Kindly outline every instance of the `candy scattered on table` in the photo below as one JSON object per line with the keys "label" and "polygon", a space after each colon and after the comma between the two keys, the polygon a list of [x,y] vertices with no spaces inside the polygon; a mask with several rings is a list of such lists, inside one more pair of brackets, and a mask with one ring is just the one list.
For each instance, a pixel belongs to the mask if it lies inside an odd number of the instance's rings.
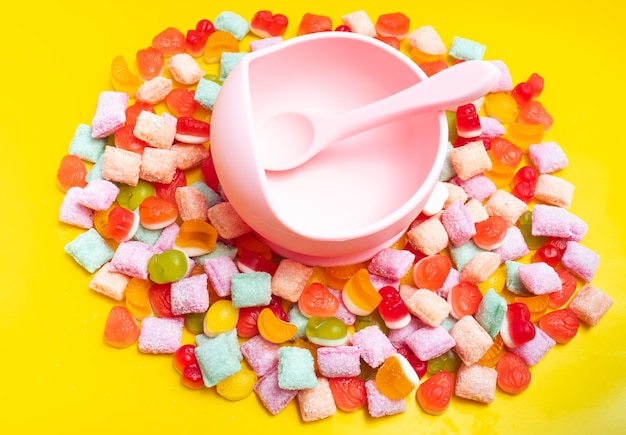
{"label": "candy scattered on table", "polygon": [[[105,342],[119,348],[135,345],[144,354],[171,354],[182,385],[191,389],[213,388],[226,400],[239,401],[254,393],[271,416],[279,413],[293,401],[305,423],[364,408],[371,418],[402,414],[411,400],[427,414],[440,415],[459,398],[486,404],[496,400],[499,391],[515,396],[532,387],[532,367],[549,355],[551,349],[574,340],[579,330],[597,326],[614,302],[610,295],[592,284],[601,256],[583,242],[589,225],[569,210],[576,189],[559,172],[570,166],[564,149],[556,141],[542,141],[555,120],[539,100],[545,81],[537,72],[515,84],[504,60],[487,59],[487,45],[456,35],[448,45],[431,25],[411,29],[410,18],[398,11],[371,18],[365,10],[346,12],[334,26],[332,17],[310,12],[293,22],[282,14],[260,9],[251,19],[226,10],[212,20],[202,19],[185,32],[170,26],[153,37],[151,45],[138,50],[132,66],[120,55],[111,60],[112,89],[99,94],[91,124],[78,125],[57,170],[57,185],[65,195],[59,207],[59,222],[85,230],[66,245],[64,251],[92,276],[89,288],[113,300],[103,331]],[[281,42],[290,25],[298,35],[324,31],[350,31],[379,39],[405,52],[431,76],[457,62],[486,59],[501,69],[501,78],[492,91],[479,100],[447,111],[450,129],[446,164],[432,200],[397,242],[361,264],[327,267],[308,265],[275,255],[240,217],[221,191],[210,153],[210,116],[223,80],[244,55]]]}

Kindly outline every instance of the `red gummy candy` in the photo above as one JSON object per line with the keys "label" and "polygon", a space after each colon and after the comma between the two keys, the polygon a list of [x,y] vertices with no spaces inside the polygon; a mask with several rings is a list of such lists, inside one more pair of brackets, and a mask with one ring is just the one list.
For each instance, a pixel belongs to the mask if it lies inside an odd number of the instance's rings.
{"label": "red gummy candy", "polygon": [[185,52],[185,35],[179,30],[173,27],[168,27],[153,38],[151,46],[160,51],[165,56],[173,56],[173,55]]}
{"label": "red gummy candy", "polygon": [[465,138],[473,138],[479,136],[481,133],[481,127],[479,117],[476,111],[477,110],[473,103],[458,106],[456,113],[456,125],[458,136]]}
{"label": "red gummy candy", "polygon": [[518,198],[528,203],[532,200],[538,177],[538,172],[533,166],[524,166],[516,172],[511,181],[512,188],[511,193]]}
{"label": "red gummy candy", "polygon": [[137,223],[138,216],[132,211],[120,206],[114,206],[108,214],[108,222],[106,228],[106,234],[112,239],[118,242],[122,242],[130,240],[136,231],[138,222]]}
{"label": "red gummy candy", "polygon": [[454,375],[445,370],[441,370],[427,379],[427,380],[420,384],[416,392],[416,399],[421,408],[427,413],[433,415],[441,415],[448,408],[454,389]]}
{"label": "red gummy candy", "polygon": [[525,105],[531,101],[533,97],[534,91],[532,84],[525,82],[521,82],[514,87],[511,92],[511,95],[516,102],[520,107]]}
{"label": "red gummy candy", "polygon": [[176,202],[175,195],[176,189],[179,187],[187,186],[187,181],[185,172],[177,168],[175,172],[174,176],[171,182],[167,184],[154,182],[153,185],[155,189],[155,195],[160,198],[173,202]]}
{"label": "red gummy candy", "polygon": [[569,308],[553,311],[544,315],[539,322],[539,327],[548,335],[558,343],[564,344],[570,341],[577,333],[580,323],[575,313]]}
{"label": "red gummy candy", "polygon": [[125,124],[133,126],[136,124],[137,118],[142,111],[146,111],[152,113],[156,113],[154,107],[150,104],[146,102],[138,101],[128,107],[125,112],[126,119]]}
{"label": "red gummy candy", "polygon": [[181,117],[191,117],[200,105],[195,99],[195,89],[175,88],[166,96],[165,103],[169,111],[178,118]]}
{"label": "red gummy candy", "polygon": [[452,266],[450,258],[441,254],[437,254],[425,257],[417,262],[415,265],[413,275],[415,284],[420,288],[429,289],[435,291],[442,287],[450,271]]}
{"label": "red gummy candy", "polygon": [[475,284],[465,281],[461,281],[450,289],[447,299],[452,308],[452,316],[459,319],[466,315],[473,315],[477,310],[482,300],[483,296],[478,286]]}
{"label": "red gummy candy", "polygon": [[364,380],[354,377],[339,377],[335,378],[329,378],[329,384],[333,398],[338,408],[345,412],[353,412],[365,406],[367,402],[367,398]]}
{"label": "red gummy candy", "polygon": [[567,241],[563,239],[549,238],[545,244],[539,248],[533,256],[532,261],[535,262],[544,262],[548,264],[553,267],[556,267],[560,262],[565,250]]}
{"label": "red gummy candy", "polygon": [[520,108],[517,119],[519,123],[528,124],[539,124],[543,126],[545,131],[548,131],[551,127],[553,123],[553,118],[539,101],[531,101],[524,106]]}
{"label": "red gummy candy", "polygon": [[407,346],[401,346],[397,348],[397,352],[404,356],[411,365],[420,379],[427,373],[428,363],[419,359]]}
{"label": "red gummy candy", "polygon": [[198,364],[194,363],[184,368],[183,372],[181,376],[181,383],[185,386],[191,389],[200,389],[204,387],[204,382],[201,370]]}
{"label": "red gummy candy", "polygon": [[250,31],[261,38],[281,36],[285,34],[288,23],[288,18],[282,14],[272,14],[272,12],[267,10],[261,10],[254,15],[250,23]]}
{"label": "red gummy candy", "polygon": [[176,130],[176,140],[186,143],[193,144],[198,144],[206,142],[210,139],[210,124],[192,117],[179,117],[177,121]]}
{"label": "red gummy candy", "polygon": [[88,171],[84,163],[80,157],[69,153],[62,158],[57,173],[57,185],[61,191],[66,192],[72,187],[85,187],[87,184],[86,178]]}
{"label": "red gummy candy", "polygon": [[529,341],[535,337],[536,331],[535,327],[530,320],[530,311],[524,303],[518,302],[508,304],[506,319],[506,331],[501,331],[501,335],[505,344],[510,348],[512,347],[516,347]]}
{"label": "red gummy candy", "polygon": [[429,77],[447,68],[448,66],[444,60],[439,59],[437,60],[421,63],[418,65]]}
{"label": "red gummy candy", "polygon": [[383,298],[377,308],[386,325],[389,327],[396,327],[396,329],[407,325],[410,321],[410,314],[404,302],[401,298],[397,289],[391,286],[385,286],[380,289],[379,293]]}
{"label": "red gummy candy", "polygon": [[510,394],[519,394],[527,388],[531,380],[531,373],[523,359],[519,356],[511,352],[506,352],[500,359],[496,365],[496,369],[498,373],[496,382],[499,388],[503,391]]}
{"label": "red gummy candy", "polygon": [[174,355],[174,359],[173,363],[176,370],[180,373],[182,373],[185,367],[186,367],[197,362],[194,351],[195,346],[191,344],[185,344],[178,348]]}
{"label": "red gummy candy", "polygon": [[273,262],[265,257],[261,254],[248,249],[238,249],[237,264],[240,269],[245,269],[256,272],[265,272],[273,276],[277,269],[277,265]]}
{"label": "red gummy candy", "polygon": [[404,39],[408,34],[410,26],[410,19],[404,14],[400,12],[393,13],[383,14],[378,17],[375,26],[376,31],[379,36],[387,37],[389,36],[397,38],[399,40]]}
{"label": "red gummy candy", "polygon": [[506,236],[508,228],[508,224],[505,219],[497,215],[493,215],[482,221],[475,223],[476,233],[473,237],[473,242],[480,248],[487,250],[492,250],[501,246]]}
{"label": "red gummy candy", "polygon": [[195,29],[188,29],[185,40],[185,48],[186,52],[194,57],[198,57],[202,55],[204,51],[208,37],[216,30],[211,20],[203,19],[198,22]]}
{"label": "red gummy candy", "polygon": [[137,51],[136,56],[136,61],[137,71],[140,77],[145,81],[147,81],[161,75],[164,69],[164,57],[162,52],[158,49],[151,46]]}
{"label": "red gummy candy", "polygon": [[527,79],[526,83],[530,84],[532,86],[533,90],[533,98],[536,98],[540,96],[543,90],[544,86],[544,79],[539,74],[535,73],[534,73]]}
{"label": "red gummy candy", "polygon": [[202,174],[203,178],[205,182],[213,191],[218,192],[219,188],[219,180],[215,168],[212,156],[209,156],[201,162],[200,166],[200,170]]}
{"label": "red gummy candy", "polygon": [[145,147],[148,146],[146,142],[136,137],[133,132],[134,130],[134,125],[127,124],[117,129],[114,133],[114,142],[116,147],[125,150],[134,152],[138,154],[143,154]]}
{"label": "red gummy candy", "polygon": [[303,17],[299,25],[297,33],[298,36],[313,33],[332,30],[332,21],[330,17],[326,16],[318,15],[310,13],[306,13]]}
{"label": "red gummy candy", "polygon": [[106,343],[114,347],[123,348],[127,347],[137,341],[140,332],[136,321],[131,312],[124,306],[114,306],[110,311],[106,321],[104,336]]}
{"label": "red gummy candy", "polygon": [[381,35],[374,37],[377,39],[381,41],[398,50],[400,50],[400,48],[401,44],[399,39],[393,36],[379,36]]}
{"label": "red gummy candy", "polygon": [[501,137],[495,137],[490,142],[490,155],[492,159],[493,172],[504,174],[512,174],[514,170],[518,167],[522,160],[523,154],[522,149],[511,142]]}
{"label": "red gummy candy", "polygon": [[562,287],[560,291],[549,293],[549,307],[554,309],[562,307],[571,297],[575,291],[577,287],[577,280],[571,273],[566,270],[562,269],[557,269],[556,271],[561,281]]}
{"label": "red gummy candy", "polygon": [[348,26],[344,24],[340,24],[342,25],[338,25],[335,29],[335,31],[350,32],[352,31],[349,26]]}
{"label": "red gummy candy", "polygon": [[166,283],[164,284],[153,284],[149,289],[149,297],[150,305],[155,316],[163,318],[170,318],[174,316],[171,310],[171,283]]}

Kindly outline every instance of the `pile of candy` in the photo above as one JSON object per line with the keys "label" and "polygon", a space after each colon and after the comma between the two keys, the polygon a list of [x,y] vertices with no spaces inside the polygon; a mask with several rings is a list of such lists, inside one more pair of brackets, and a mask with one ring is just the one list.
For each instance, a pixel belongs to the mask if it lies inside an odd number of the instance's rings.
{"label": "pile of candy", "polygon": [[[136,344],[141,353],[172,354],[183,385],[192,388],[213,388],[227,400],[241,400],[254,392],[272,415],[296,400],[304,422],[365,408],[372,418],[404,412],[410,394],[426,413],[443,414],[454,397],[485,403],[493,402],[497,388],[512,395],[525,391],[531,380],[531,370],[555,345],[570,342],[582,322],[594,327],[613,303],[611,297],[591,284],[600,256],[582,243],[588,224],[568,210],[575,187],[557,174],[569,164],[559,144],[542,140],[553,119],[538,100],[545,81],[537,74],[514,86],[504,61],[490,60],[501,70],[501,81],[482,99],[447,112],[450,128],[449,156],[432,200],[399,241],[362,264],[318,268],[274,255],[255,235],[222,194],[210,155],[210,115],[222,82],[247,51],[242,45],[247,36],[251,52],[281,42],[289,22],[285,16],[261,10],[249,21],[232,12],[223,12],[212,21],[204,19],[185,34],[172,27],[155,36],[150,47],[137,51],[135,74],[123,57],[114,58],[111,67],[113,90],[101,92],[91,125],[79,125],[58,170],[58,185],[65,195],[60,208],[60,222],[86,229],[66,246],[64,250],[93,276],[88,287],[117,301],[103,326],[106,343],[119,348]],[[411,30],[409,18],[400,13],[384,14],[373,22],[363,10],[345,15],[335,31],[352,31],[380,39],[404,51],[430,76],[458,61],[482,60],[486,46],[457,36],[448,49],[431,25]],[[334,30],[330,17],[306,13],[300,21],[297,34]],[[185,327],[195,338],[194,343],[183,343]],[[208,66],[219,68],[219,74],[206,74]]]}

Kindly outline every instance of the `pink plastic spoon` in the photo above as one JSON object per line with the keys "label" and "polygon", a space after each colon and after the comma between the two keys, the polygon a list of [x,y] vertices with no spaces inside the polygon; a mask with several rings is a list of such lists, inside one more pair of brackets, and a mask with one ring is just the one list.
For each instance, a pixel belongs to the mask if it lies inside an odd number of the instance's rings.
{"label": "pink plastic spoon", "polygon": [[285,112],[271,117],[261,122],[256,129],[264,169],[272,171],[284,171],[298,167],[337,141],[401,118],[427,112],[436,111],[469,103],[484,95],[493,88],[500,76],[500,72],[493,64],[483,61],[466,61],[445,69],[438,73],[418,83],[395,94],[361,107],[341,113],[326,114],[299,112]]}

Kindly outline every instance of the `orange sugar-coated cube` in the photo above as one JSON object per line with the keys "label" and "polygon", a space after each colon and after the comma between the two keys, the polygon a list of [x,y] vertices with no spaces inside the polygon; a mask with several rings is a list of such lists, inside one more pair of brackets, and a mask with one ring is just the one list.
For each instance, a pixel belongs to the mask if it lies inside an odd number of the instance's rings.
{"label": "orange sugar-coated cube", "polygon": [[451,311],[451,306],[447,301],[433,291],[425,289],[417,289],[408,299],[404,301],[409,311],[428,326],[438,326],[447,318]]}
{"label": "orange sugar-coated cube", "polygon": [[150,182],[154,182],[166,184],[171,183],[176,172],[177,164],[175,152],[171,150],[146,147],[142,156],[142,160],[139,177],[143,180]]}
{"label": "orange sugar-coated cube", "polygon": [[596,326],[600,320],[613,304],[614,302],[610,296],[598,288],[588,283],[581,288],[572,301],[569,306],[579,319],[591,326]]}
{"label": "orange sugar-coated cube", "polygon": [[174,141],[176,133],[176,124],[166,117],[162,116],[146,111],[142,111],[138,116],[133,131],[134,136],[146,142],[150,147],[165,149],[170,149]]}
{"label": "orange sugar-coated cube", "polygon": [[454,338],[456,344],[454,350],[466,365],[470,365],[476,363],[489,349],[493,345],[493,340],[491,337],[472,315],[465,315],[453,325],[450,331],[450,335]]}
{"label": "orange sugar-coated cube", "polygon": [[178,169],[184,171],[199,166],[202,161],[209,157],[210,154],[207,148],[201,144],[194,144],[176,143],[172,146],[171,150],[175,152],[175,158]]}
{"label": "orange sugar-coated cube", "polygon": [[195,84],[205,75],[205,71],[200,66],[196,60],[188,53],[180,53],[171,57],[168,61],[168,67],[175,81],[184,85],[191,85]]}
{"label": "orange sugar-coated cube", "polygon": [[301,419],[306,422],[320,420],[335,415],[337,408],[332,393],[328,379],[323,377],[318,377],[316,386],[312,388],[299,390],[297,396]]}
{"label": "orange sugar-coated cube", "polygon": [[163,101],[173,88],[172,80],[162,76],[158,76],[150,80],[144,82],[137,90],[135,94],[135,97],[137,101],[155,105]]}
{"label": "orange sugar-coated cube", "polygon": [[195,219],[206,221],[208,208],[205,197],[199,190],[189,186],[182,186],[177,188],[175,194],[175,198],[178,209],[179,215],[183,221]]}
{"label": "orange sugar-coated cube", "polygon": [[528,205],[522,200],[508,192],[500,189],[493,193],[489,198],[485,204],[485,209],[490,216],[496,215],[502,217],[506,221],[509,226],[513,226],[518,220],[528,209]]}
{"label": "orange sugar-coated cube", "polygon": [[434,216],[414,227],[407,232],[408,239],[411,245],[426,255],[434,255],[447,247],[449,240],[448,234],[438,216]]}
{"label": "orange sugar-coated cube", "polygon": [[230,202],[221,202],[208,209],[207,216],[209,221],[216,229],[221,237],[225,239],[234,239],[250,232],[253,230],[243,220],[235,210]]}
{"label": "orange sugar-coated cube", "polygon": [[291,302],[297,302],[313,272],[313,268],[293,260],[284,257],[279,263],[276,271],[272,278],[271,285],[273,294]]}
{"label": "orange sugar-coated cube", "polygon": [[105,295],[115,300],[119,301],[123,300],[126,287],[130,281],[131,277],[121,273],[111,271],[111,263],[107,261],[94,275],[89,284],[89,288],[97,292]]}
{"label": "orange sugar-coated cube", "polygon": [[548,174],[540,174],[534,192],[534,198],[547,204],[566,208],[570,207],[574,192],[574,185],[566,180],[560,177]]}
{"label": "orange sugar-coated cube", "polygon": [[109,181],[122,183],[132,186],[136,186],[139,180],[140,171],[142,156],[136,153],[111,146],[106,146],[103,154],[102,173],[102,178]]}
{"label": "orange sugar-coated cube", "polygon": [[463,204],[475,223],[485,221],[489,216],[484,206],[481,202],[474,198],[473,198]]}
{"label": "orange sugar-coated cube", "polygon": [[448,191],[448,197],[444,203],[444,209],[450,205],[458,200],[464,203],[468,200],[469,197],[466,191],[461,186],[448,182],[442,184],[444,184]]}
{"label": "orange sugar-coated cube", "polygon": [[450,161],[458,176],[462,180],[466,180],[476,175],[492,169],[492,163],[482,141],[478,140],[466,144],[450,151]]}
{"label": "orange sugar-coated cube", "polygon": [[494,252],[479,252],[470,259],[461,272],[461,281],[466,281],[475,284],[481,283],[487,280],[495,271],[499,266],[501,262],[500,255]]}
{"label": "orange sugar-coated cube", "polygon": [[455,387],[455,395],[459,397],[483,403],[490,403],[494,401],[498,373],[495,369],[474,364],[469,366],[462,364],[457,373]]}

